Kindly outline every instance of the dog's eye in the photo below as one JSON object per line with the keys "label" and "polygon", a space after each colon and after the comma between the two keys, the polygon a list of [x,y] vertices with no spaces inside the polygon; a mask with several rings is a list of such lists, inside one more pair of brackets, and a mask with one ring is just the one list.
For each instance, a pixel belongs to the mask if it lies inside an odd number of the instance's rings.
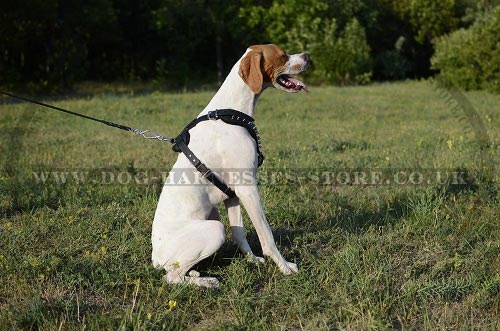
{"label": "dog's eye", "polygon": [[289,55],[285,53],[285,54],[282,55],[282,58],[287,59],[289,58]]}

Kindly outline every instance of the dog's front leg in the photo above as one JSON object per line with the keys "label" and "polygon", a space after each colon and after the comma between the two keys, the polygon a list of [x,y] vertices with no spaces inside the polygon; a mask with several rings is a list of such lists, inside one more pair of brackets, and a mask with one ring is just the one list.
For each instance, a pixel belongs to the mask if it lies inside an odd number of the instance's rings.
{"label": "dog's front leg", "polygon": [[283,274],[290,274],[298,271],[298,268],[296,264],[286,261],[278,250],[275,243],[271,229],[267,221],[265,216],[261,199],[256,185],[252,185],[250,186],[240,186],[236,187],[238,196],[241,200],[255,228],[261,244],[264,255],[270,257],[276,263]]}
{"label": "dog's front leg", "polygon": [[229,221],[231,226],[232,236],[233,241],[244,255],[249,258],[254,262],[264,263],[264,258],[255,256],[250,247],[246,237],[241,210],[239,198],[235,197],[237,198],[228,199],[224,201],[225,206],[228,214]]}

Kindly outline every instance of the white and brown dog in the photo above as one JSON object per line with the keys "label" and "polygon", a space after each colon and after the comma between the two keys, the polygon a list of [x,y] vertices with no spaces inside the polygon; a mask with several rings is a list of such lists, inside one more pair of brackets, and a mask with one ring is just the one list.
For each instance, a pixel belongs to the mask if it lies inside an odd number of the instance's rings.
{"label": "white and brown dog", "polygon": [[[165,281],[172,284],[187,283],[210,287],[218,286],[218,279],[210,277],[199,277],[199,273],[192,271],[186,276],[187,272],[200,261],[216,252],[225,241],[224,229],[216,206],[223,200],[226,207],[231,228],[233,241],[237,244],[242,253],[258,262],[264,262],[263,258],[254,255],[246,239],[240,204],[241,200],[256,230],[264,255],[270,257],[284,274],[290,274],[298,271],[297,265],[286,261],[278,250],[264,212],[256,181],[245,185],[230,185],[238,197],[230,199],[213,185],[184,185],[174,184],[170,177],[188,169],[197,171],[182,152],[175,163],[163,188],[156,211],[152,228],[152,260],[154,267],[166,269]],[[251,46],[234,66],[219,90],[199,116],[217,109],[234,109],[253,117],[256,103],[262,92],[268,87],[274,86],[288,92],[308,91],[306,85],[288,75],[299,74],[307,68],[311,61],[308,53],[289,55],[278,46],[270,44]],[[199,124],[190,131],[189,147],[210,169],[251,169],[255,178],[257,171],[257,162],[256,143],[245,128],[220,121],[206,121]]]}

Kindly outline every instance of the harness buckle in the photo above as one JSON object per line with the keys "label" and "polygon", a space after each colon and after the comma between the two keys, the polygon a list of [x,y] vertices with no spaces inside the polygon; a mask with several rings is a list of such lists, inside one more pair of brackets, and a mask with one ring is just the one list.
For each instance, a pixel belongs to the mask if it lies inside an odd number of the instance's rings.
{"label": "harness buckle", "polygon": [[215,111],[208,111],[207,118],[211,120],[217,120],[219,118],[217,110],[213,110]]}

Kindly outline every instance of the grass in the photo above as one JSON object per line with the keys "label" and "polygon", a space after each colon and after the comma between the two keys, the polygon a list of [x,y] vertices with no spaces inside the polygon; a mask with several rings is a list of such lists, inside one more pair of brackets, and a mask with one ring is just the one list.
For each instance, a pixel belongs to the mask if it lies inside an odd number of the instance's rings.
{"label": "grass", "polygon": [[[476,143],[476,137],[426,82],[406,82],[346,88],[315,87],[310,94],[291,95],[268,90],[258,103],[256,117],[266,158],[263,166],[261,192],[270,224],[284,257],[299,264],[300,272],[293,276],[283,276],[271,261],[257,267],[243,259],[229,239],[219,252],[196,268],[202,272],[220,278],[222,286],[218,290],[166,285],[150,263],[150,234],[152,221],[162,181],[149,176],[169,169],[177,156],[168,144],[145,140],[122,131],[24,103],[3,103],[0,110],[0,329],[204,329],[424,329],[499,329],[500,263],[498,175],[492,166],[499,161],[495,151],[499,129],[499,96],[483,92],[465,93],[485,125],[492,144],[487,148]],[[147,91],[137,94],[128,91],[64,97],[48,101],[78,112],[174,136],[206,105],[213,91],[178,93]],[[341,185],[347,172],[370,170],[392,178],[397,171],[459,173],[464,182],[426,180],[420,184]],[[70,178],[64,183],[54,175],[66,171],[87,174],[92,179]],[[257,254],[261,250],[254,229],[246,217],[249,241]],[[275,174],[299,174],[292,178],[271,181]],[[36,180],[34,174],[49,173],[47,181]],[[327,172],[330,182],[321,177]]]}

